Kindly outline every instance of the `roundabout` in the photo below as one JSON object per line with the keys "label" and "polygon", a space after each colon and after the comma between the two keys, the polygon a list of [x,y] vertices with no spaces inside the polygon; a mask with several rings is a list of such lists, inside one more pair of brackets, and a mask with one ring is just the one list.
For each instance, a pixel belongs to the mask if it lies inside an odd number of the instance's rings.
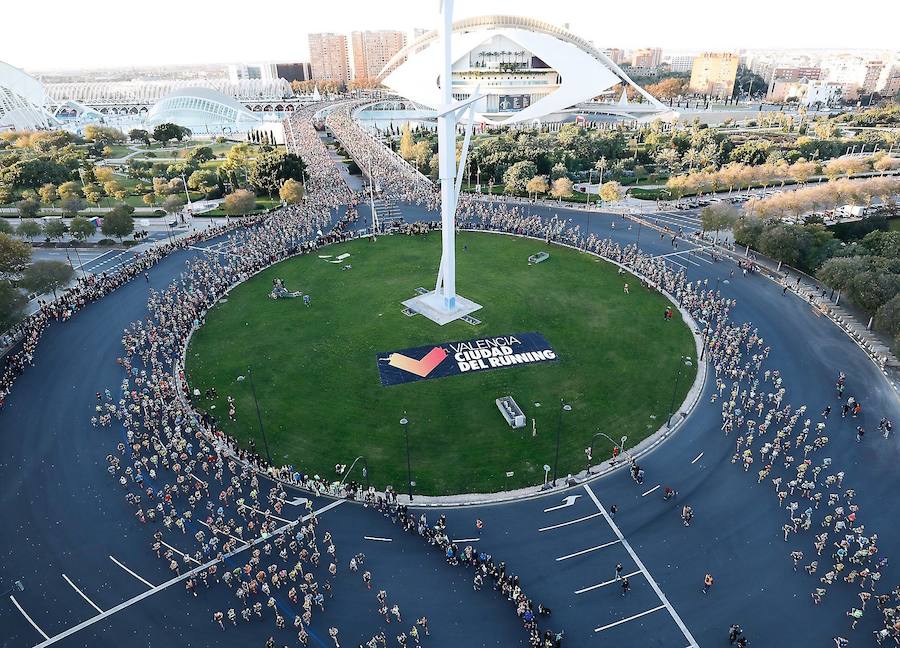
{"label": "roundabout", "polygon": [[[599,431],[632,447],[663,425],[674,403],[680,404],[694,380],[695,366],[681,368],[681,356],[695,357],[696,351],[691,332],[678,315],[666,320],[667,298],[595,256],[529,239],[466,231],[458,236],[457,277],[466,294],[482,305],[476,326],[460,320],[440,327],[424,317],[404,315],[400,302],[430,283],[440,247],[439,235],[380,237],[376,243],[360,240],[333,245],[270,267],[240,285],[210,311],[188,347],[185,370],[199,409],[214,417],[220,429],[261,453],[266,442],[274,462],[302,466],[306,471],[337,479],[334,464],[350,465],[358,455],[365,458],[371,483],[404,491],[408,469],[417,494],[439,495],[507,490],[543,483],[546,465],[553,466],[559,432],[559,478],[585,469],[585,449]],[[452,350],[458,341],[492,339],[538,332],[553,349],[556,360],[462,372],[456,375],[383,386],[378,372],[391,351],[422,348],[415,361],[436,345],[452,354],[444,362],[458,364]],[[525,426],[514,430],[505,420],[494,401],[510,395],[524,412]],[[290,290],[310,295],[310,302],[267,298],[276,277]],[[612,454],[612,443],[599,436],[594,446],[594,463]],[[528,256],[548,250],[548,260],[530,266]],[[234,417],[228,417],[229,397],[234,401]],[[409,437],[409,463],[407,467],[406,432]],[[362,480],[361,470],[347,477]],[[253,384],[244,379],[251,367]],[[257,419],[254,392],[261,412]]]}

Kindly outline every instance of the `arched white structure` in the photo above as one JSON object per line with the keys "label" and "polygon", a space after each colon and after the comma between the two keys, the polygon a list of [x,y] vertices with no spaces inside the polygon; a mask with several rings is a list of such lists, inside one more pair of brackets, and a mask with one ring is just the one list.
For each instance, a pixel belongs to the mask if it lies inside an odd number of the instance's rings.
{"label": "arched white structure", "polygon": [[244,130],[248,127],[259,123],[263,120],[232,98],[208,88],[196,87],[188,87],[176,91],[164,97],[152,106],[144,123],[150,127],[169,122],[195,130],[213,129],[217,130],[226,127],[233,127],[239,130]]}
{"label": "arched white structure", "polygon": [[[667,112],[669,109],[632,81],[620,67],[589,42],[563,29],[538,20],[515,16],[483,16],[454,21],[452,41],[452,93],[455,100],[466,100],[477,92],[485,96],[475,104],[476,120],[493,124],[525,123],[551,115],[574,111],[576,106],[606,93],[619,84],[632,86],[643,99],[642,103],[610,103],[610,113],[633,117]],[[438,85],[440,50],[437,32],[433,31],[421,36],[395,55],[380,73],[379,80],[402,96],[431,107],[439,106],[441,91]]]}
{"label": "arched white structure", "polygon": [[0,61],[0,129],[32,130],[49,127],[53,119],[45,109],[47,102],[47,96],[42,84],[21,70]]}

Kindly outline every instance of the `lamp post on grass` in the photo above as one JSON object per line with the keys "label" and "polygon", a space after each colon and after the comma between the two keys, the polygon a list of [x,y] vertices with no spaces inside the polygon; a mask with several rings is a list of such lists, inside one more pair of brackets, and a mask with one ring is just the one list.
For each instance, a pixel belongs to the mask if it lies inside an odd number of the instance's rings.
{"label": "lamp post on grass", "polygon": [[[262,437],[266,454],[267,462],[271,466],[272,462],[269,448],[264,428],[259,405],[252,376],[252,370],[249,364],[247,372],[252,394],[254,400],[260,433]],[[237,380],[242,381],[243,377],[239,376]]]}
{"label": "lamp post on grass", "polygon": [[679,363],[675,373],[673,391],[669,415],[667,421],[667,428],[670,428],[672,424],[672,418],[675,412],[675,402],[679,381],[684,367],[689,367],[693,366],[692,359],[688,356],[680,356]]}
{"label": "lamp post on grass", "polygon": [[564,399],[560,398],[560,408],[558,414],[558,421],[556,439],[555,459],[553,469],[553,479],[552,483],[555,488],[558,475],[558,465],[560,446],[560,438],[562,425],[563,411],[571,411],[571,405],[564,403]]}
{"label": "lamp post on grass", "polygon": [[[589,449],[590,457],[587,468],[588,474],[591,474],[591,468],[590,463],[592,460],[595,443],[597,437],[602,437],[608,440],[613,446],[615,449],[617,442],[608,435],[602,432],[597,432],[592,437]],[[625,443],[627,440],[627,435],[621,437],[620,441],[618,443],[618,448],[624,453]],[[615,462],[615,455],[611,461],[611,464]]]}
{"label": "lamp post on grass", "polygon": [[409,422],[405,416],[399,420],[404,433],[405,439],[407,466],[407,471],[408,475],[407,477],[408,495],[411,503],[413,500],[411,471],[411,466],[409,444],[408,426]]}

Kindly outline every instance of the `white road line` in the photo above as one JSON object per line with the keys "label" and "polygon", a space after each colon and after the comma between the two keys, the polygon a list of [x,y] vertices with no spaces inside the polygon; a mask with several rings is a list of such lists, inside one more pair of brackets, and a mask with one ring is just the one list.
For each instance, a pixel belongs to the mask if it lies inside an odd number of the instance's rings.
{"label": "white road line", "polygon": [[692,248],[689,250],[679,251],[658,255],[652,257],[653,259],[660,258],[665,258],[684,254],[700,248]]}
{"label": "white road line", "polygon": [[69,578],[66,574],[62,574],[62,576],[71,587],[87,602],[93,607],[100,613],[103,613],[103,610],[98,606],[77,587]]}
{"label": "white road line", "polygon": [[[578,595],[587,592],[618,582],[622,577],[616,579],[616,578],[594,585],[583,588],[575,591],[574,594]],[[625,578],[630,578],[637,575],[642,574],[640,570],[627,574],[623,576]]]}
{"label": "white road line", "polygon": [[686,256],[682,256],[678,257],[680,258],[686,262],[698,267],[701,267],[701,264],[694,261]]}
{"label": "white road line", "polygon": [[451,541],[454,543],[477,542],[480,541],[480,538],[465,538],[461,539],[455,539]]}
{"label": "white road line", "polygon": [[537,531],[543,532],[563,527],[574,524],[591,519],[592,519],[601,515],[601,513],[595,513],[587,516],[566,522],[546,527],[541,528]]}
{"label": "white road line", "polygon": [[641,494],[643,495],[640,496],[644,497],[660,488],[660,484],[657,484],[656,486],[647,491]]}
{"label": "white road line", "polygon": [[33,620],[24,610],[14,596],[10,595],[9,597],[15,606],[32,626],[37,632],[43,636],[46,641],[49,637]]}
{"label": "white road line", "polygon": [[[630,621],[652,613],[661,610],[667,606],[661,605],[638,614],[620,620],[616,622],[599,627],[594,629],[594,632],[601,632],[608,629]],[[696,646],[696,644],[692,644],[692,646]]]}
{"label": "white road line", "polygon": [[[221,559],[216,558],[166,582],[121,603],[100,614],[94,616],[38,644],[32,648],[44,648],[60,641],[141,601],[208,568],[221,562]],[[346,502],[348,500],[339,499],[289,524],[277,529],[270,535],[258,538],[250,544],[225,555],[224,558],[238,555],[249,547],[258,545],[264,542],[270,541],[271,537],[310,519],[314,515],[318,515],[334,508]],[[47,637],[42,631],[43,636]]]}
{"label": "white road line", "polygon": [[215,533],[216,532],[226,535],[231,538],[243,543],[248,544],[248,541],[242,538],[220,530],[214,528],[208,525],[205,521],[197,520],[202,524],[208,528]]}
{"label": "white road line", "polygon": [[[241,507],[249,509],[266,516],[265,512],[242,503]],[[277,516],[272,514],[270,514],[267,516],[285,523],[289,523],[292,521]]]}
{"label": "white road line", "polygon": [[125,571],[151,588],[151,589],[155,587],[154,585],[130,569],[123,564],[111,555],[108,556],[111,560]]}
{"label": "white road line", "polygon": [[561,561],[576,557],[582,555],[616,544],[620,542],[619,540],[615,540],[594,547],[563,556],[556,558],[556,561]]}
{"label": "white road line", "polygon": [[365,541],[366,540],[384,542],[392,542],[391,538],[376,537],[368,536],[364,536]]}
{"label": "white road line", "polygon": [[635,563],[642,572],[657,595],[689,643],[691,648],[699,648],[698,644],[662,591],[622,533],[616,525],[590,487],[584,483],[584,488],[631,557]]}
{"label": "white road line", "polygon": [[692,463],[690,464],[695,464],[704,454],[704,452],[702,452],[690,462]]}
{"label": "white road line", "polygon": [[666,259],[666,262],[672,263],[684,269],[688,268],[685,265],[671,259]]}
{"label": "white road line", "polygon": [[201,564],[196,559],[189,555],[182,552],[176,548],[160,540],[160,544],[170,549],[181,556],[185,558],[198,564]]}
{"label": "white road line", "polygon": [[713,262],[704,258],[700,255],[706,251],[704,250],[699,250],[701,251],[697,251],[693,252],[692,256],[696,259],[700,261],[704,262],[708,264],[713,264]]}

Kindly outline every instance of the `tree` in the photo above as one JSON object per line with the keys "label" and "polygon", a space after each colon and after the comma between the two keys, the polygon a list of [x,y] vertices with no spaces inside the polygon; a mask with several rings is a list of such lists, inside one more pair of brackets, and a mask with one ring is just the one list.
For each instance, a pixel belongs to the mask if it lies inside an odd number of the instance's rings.
{"label": "tree", "polygon": [[81,216],[77,216],[72,219],[69,225],[69,229],[74,238],[79,241],[83,241],[96,233],[96,226],[93,221]]}
{"label": "tree", "polygon": [[622,199],[624,193],[621,184],[615,181],[610,181],[603,184],[600,188],[600,198],[605,201],[610,202],[616,202]]}
{"label": "tree", "polygon": [[257,156],[250,173],[249,179],[252,186],[259,190],[266,191],[269,197],[279,190],[284,181],[288,179],[298,180],[302,177],[303,163],[297,155],[279,150],[265,151]]}
{"label": "tree", "polygon": [[279,191],[279,196],[282,201],[288,204],[297,204],[303,199],[303,184],[293,179],[287,179],[282,185]]}
{"label": "tree", "polygon": [[[7,278],[21,271],[28,263],[31,257],[31,246],[22,241],[17,240],[6,234],[0,234],[0,278]],[[22,225],[27,222],[35,222],[33,221],[23,221]]]}
{"label": "tree", "polygon": [[218,181],[217,173],[211,169],[198,169],[192,173],[188,178],[188,187],[193,190],[208,193],[215,187]]}
{"label": "tree", "polygon": [[68,230],[68,228],[62,218],[54,218],[46,222],[44,226],[44,231],[47,237],[53,240],[61,239]]}
{"label": "tree", "polygon": [[150,134],[147,130],[141,129],[131,129],[128,134],[130,140],[135,142],[139,141],[144,143],[147,146],[149,146],[151,141],[150,138]]}
{"label": "tree", "polygon": [[19,289],[8,280],[0,280],[0,330],[6,330],[15,324],[21,317],[23,309],[28,302],[27,298],[23,295]]}
{"label": "tree", "polygon": [[211,147],[207,146],[200,146],[189,151],[187,155],[188,160],[199,165],[200,164],[213,160],[215,157],[214,153]]}
{"label": "tree", "polygon": [[408,121],[402,128],[400,143],[400,155],[407,161],[414,159],[415,155],[415,151],[414,149],[415,145]]}
{"label": "tree", "polygon": [[658,99],[662,100],[671,99],[685,94],[688,79],[677,77],[671,77],[662,80],[657,83],[645,86],[645,90]]}
{"label": "tree", "polygon": [[142,202],[148,207],[152,207],[156,202],[156,195],[152,192],[148,192],[142,196]]}
{"label": "tree", "polygon": [[191,130],[172,123],[163,123],[156,126],[153,130],[152,135],[153,139],[162,143],[164,147],[170,140],[175,139],[180,142],[186,137],[191,136]]}
{"label": "tree", "polygon": [[535,196],[547,193],[549,186],[546,175],[538,175],[531,178],[526,184],[526,191],[530,198],[533,194]]}
{"label": "tree", "polygon": [[103,234],[111,236],[116,236],[121,242],[124,236],[130,235],[134,230],[134,221],[132,215],[134,208],[127,205],[118,205],[102,218],[101,230]]}
{"label": "tree", "polygon": [[84,137],[89,140],[101,144],[116,143],[125,141],[125,136],[122,132],[115,128],[93,124],[88,124],[84,130]]}
{"label": "tree", "polygon": [[432,154],[432,144],[427,140],[421,140],[414,146],[414,157],[417,168],[421,169],[425,168]]}
{"label": "tree", "polygon": [[80,198],[68,198],[61,202],[60,206],[64,216],[74,218],[79,212],[85,208],[85,202]]}
{"label": "tree", "polygon": [[59,198],[57,187],[54,183],[45,183],[38,191],[42,203],[46,204],[50,204]]}
{"label": "tree", "polygon": [[550,180],[554,181],[562,177],[568,177],[568,170],[565,164],[561,162],[557,162],[559,163],[554,164],[550,172]]}
{"label": "tree", "polygon": [[104,184],[110,181],[114,181],[114,172],[112,168],[104,166],[105,167],[96,167],[94,173],[95,178],[99,183]]}
{"label": "tree", "polygon": [[181,210],[184,204],[184,200],[178,195],[173,194],[166,197],[162,204],[163,210],[168,214],[173,214]]}
{"label": "tree", "polygon": [[20,222],[17,228],[16,232],[18,236],[26,237],[30,241],[36,236],[40,235],[43,230],[41,224],[33,219],[25,219]]}
{"label": "tree", "polygon": [[38,295],[52,292],[55,300],[57,296],[56,291],[70,282],[75,271],[69,264],[58,261],[37,261],[27,267],[23,273],[20,284],[29,291]]}
{"label": "tree", "polygon": [[719,202],[704,208],[700,214],[701,224],[704,231],[715,231],[717,235],[721,229],[728,229],[734,226],[737,222],[739,218],[739,210],[731,204],[726,202]]}
{"label": "tree", "polygon": [[223,203],[223,208],[226,213],[231,216],[243,215],[251,212],[255,209],[256,203],[256,195],[252,192],[243,189],[239,189],[234,192],[226,196]]}
{"label": "tree", "polygon": [[14,233],[14,228],[6,218],[0,217],[0,233],[10,235]]}
{"label": "tree", "polygon": [[21,218],[34,218],[40,212],[40,204],[38,201],[31,199],[25,199],[16,203],[16,208]]}
{"label": "tree", "polygon": [[560,177],[552,183],[551,195],[561,201],[564,198],[570,198],[573,194],[573,182],[567,177]]}
{"label": "tree", "polygon": [[81,188],[75,181],[67,181],[60,185],[57,190],[59,198],[64,200],[70,198],[80,198],[83,196]]}
{"label": "tree", "polygon": [[521,194],[525,192],[525,187],[528,180],[537,174],[537,167],[532,161],[518,161],[507,169],[503,176],[506,192],[510,194]]}

